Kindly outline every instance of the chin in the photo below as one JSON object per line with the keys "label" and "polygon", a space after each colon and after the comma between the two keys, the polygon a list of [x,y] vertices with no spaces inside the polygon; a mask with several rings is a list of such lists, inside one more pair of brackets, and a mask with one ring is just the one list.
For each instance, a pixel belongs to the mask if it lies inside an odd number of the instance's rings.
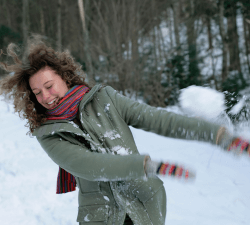
{"label": "chin", "polygon": [[43,105],[44,108],[49,109],[50,109],[50,107]]}

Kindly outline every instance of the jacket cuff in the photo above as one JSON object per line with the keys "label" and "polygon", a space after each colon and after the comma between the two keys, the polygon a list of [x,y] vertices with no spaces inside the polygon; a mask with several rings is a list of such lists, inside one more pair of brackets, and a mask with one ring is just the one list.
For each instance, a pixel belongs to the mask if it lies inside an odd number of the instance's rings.
{"label": "jacket cuff", "polygon": [[216,138],[216,145],[219,145],[221,143],[222,139],[226,132],[226,128],[224,127],[220,127],[217,133]]}

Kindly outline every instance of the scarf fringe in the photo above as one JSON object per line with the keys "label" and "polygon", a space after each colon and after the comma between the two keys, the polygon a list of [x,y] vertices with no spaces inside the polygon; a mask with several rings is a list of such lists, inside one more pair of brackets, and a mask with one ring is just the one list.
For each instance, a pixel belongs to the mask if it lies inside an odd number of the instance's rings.
{"label": "scarf fringe", "polygon": [[56,194],[61,194],[74,191],[76,190],[76,181],[74,176],[66,171],[60,167],[59,166],[59,170],[57,180],[57,185]]}

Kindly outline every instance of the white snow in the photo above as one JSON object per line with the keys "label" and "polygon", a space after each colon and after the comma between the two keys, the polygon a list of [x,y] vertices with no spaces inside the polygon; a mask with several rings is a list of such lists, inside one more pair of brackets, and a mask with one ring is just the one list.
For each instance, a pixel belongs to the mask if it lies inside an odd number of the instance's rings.
{"label": "white snow", "polygon": [[112,140],[113,140],[117,138],[121,138],[122,137],[118,134],[117,134],[115,130],[108,130],[110,131],[106,131],[103,136],[107,138],[107,137],[111,139]]}
{"label": "white snow", "polygon": [[233,106],[231,110],[230,109],[229,113],[234,115],[239,113],[240,111],[243,107],[245,103],[245,100],[242,98],[237,104]]}
{"label": "white snow", "polygon": [[90,220],[88,218],[89,214],[88,214],[84,217],[84,221],[89,222]]}
{"label": "white snow", "polygon": [[[179,181],[175,179],[163,178],[168,200],[166,224],[177,225],[192,225],[196,224],[203,225],[249,225],[250,217],[249,211],[250,207],[250,159],[242,157],[237,158],[231,154],[223,151],[218,147],[206,143],[167,138],[137,129],[131,128],[133,134],[139,150],[141,154],[149,154],[153,160],[163,160],[180,163],[195,169],[197,176],[195,181],[190,183]],[[13,111],[12,106],[0,101],[0,185],[0,211],[1,225],[17,224],[22,225],[79,225],[76,221],[78,206],[78,191],[60,195],[56,194],[56,183],[58,167],[47,155],[40,146],[36,139],[26,135],[28,129],[24,127],[25,123]],[[208,117],[219,115],[224,109],[221,103],[222,98],[220,94],[203,89],[203,91],[196,89],[200,94],[195,94],[200,98],[197,102],[191,99],[195,93],[186,96],[181,100],[183,105],[193,113],[200,112],[204,106],[205,111],[209,111]],[[177,106],[169,110],[179,111]],[[246,133],[248,137],[250,140],[250,133]],[[202,98],[206,104],[200,101]],[[210,108],[215,109],[211,113]]]}
{"label": "white snow", "polygon": [[124,148],[124,147],[117,145],[119,146],[116,146],[112,147],[111,152],[117,152],[118,155],[126,155],[131,154],[128,148]]}
{"label": "white snow", "polygon": [[108,197],[106,196],[104,196],[104,198],[106,201],[110,201]]}
{"label": "white snow", "polygon": [[75,122],[71,121],[68,123],[71,123],[75,128],[79,128],[79,127]]}
{"label": "white snow", "polygon": [[105,112],[107,112],[109,111],[110,104],[108,104],[110,103],[106,104],[104,111],[105,109]]}
{"label": "white snow", "polygon": [[198,86],[193,85],[181,90],[181,93],[179,98],[180,104],[183,110],[188,113],[195,116],[208,119],[212,119],[217,117],[224,112],[225,108],[224,101],[224,97],[223,93],[217,91],[210,88]]}

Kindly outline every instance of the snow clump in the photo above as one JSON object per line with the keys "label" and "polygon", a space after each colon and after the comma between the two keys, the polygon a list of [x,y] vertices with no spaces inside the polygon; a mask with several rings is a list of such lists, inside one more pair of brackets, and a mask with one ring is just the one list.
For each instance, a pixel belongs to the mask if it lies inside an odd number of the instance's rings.
{"label": "snow clump", "polygon": [[195,116],[206,119],[211,119],[219,117],[223,113],[226,108],[224,104],[225,100],[224,98],[224,94],[213,89],[207,87],[195,86],[193,85],[181,90],[181,93],[179,99],[180,105],[182,109],[185,113],[190,114],[193,116]]}

